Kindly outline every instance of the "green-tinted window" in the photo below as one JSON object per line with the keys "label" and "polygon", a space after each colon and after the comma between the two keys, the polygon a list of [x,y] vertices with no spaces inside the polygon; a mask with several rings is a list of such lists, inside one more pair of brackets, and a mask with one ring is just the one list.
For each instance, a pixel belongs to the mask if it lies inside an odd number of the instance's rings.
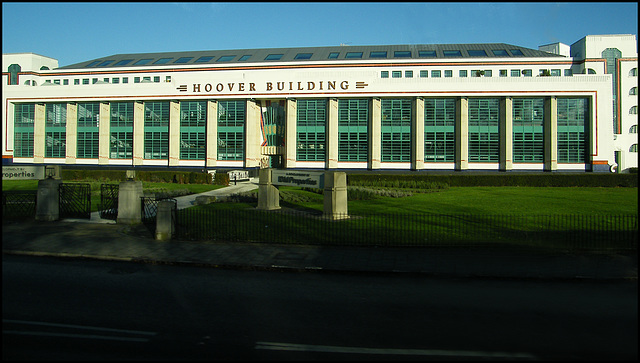
{"label": "green-tinted window", "polygon": [[512,104],[512,128],[513,138],[512,142],[513,152],[513,163],[520,163],[527,162],[532,163],[540,163],[544,161],[544,135],[543,131],[544,117],[544,99],[538,98],[514,98]]}
{"label": "green-tinted window", "polygon": [[557,147],[558,163],[584,163],[586,150],[586,126],[589,120],[589,103],[587,98],[558,98],[557,105]]}
{"label": "green-tinted window", "polygon": [[306,99],[297,101],[297,160],[302,161],[325,161],[325,133],[327,104],[326,99]]}
{"label": "green-tinted window", "polygon": [[158,101],[154,102],[144,102],[144,131],[145,135],[144,142],[144,159],[168,159],[168,131],[170,116],[170,101]]}
{"label": "green-tinted window", "polygon": [[205,160],[206,142],[206,136],[207,101],[185,101],[180,103],[180,159],[201,160]]}
{"label": "green-tinted window", "polygon": [[389,78],[389,72],[387,71],[381,71],[381,78]]}
{"label": "green-tinted window", "polygon": [[392,78],[401,78],[402,76],[402,71],[392,71]]}
{"label": "green-tinted window", "polygon": [[406,162],[410,161],[411,153],[411,133],[412,111],[412,101],[409,99],[383,99],[381,102],[381,112],[382,116],[381,129],[382,136],[381,149],[381,158],[383,162]]}
{"label": "green-tinted window", "polygon": [[218,102],[218,132],[217,155],[217,160],[244,160],[244,127],[246,120],[246,101],[235,101],[222,101]]}
{"label": "green-tinted window", "polygon": [[84,158],[97,159],[98,157],[99,132],[98,128],[100,117],[100,103],[94,102],[96,103],[78,103],[77,108],[77,158]]}
{"label": "green-tinted window", "polygon": [[134,102],[112,102],[110,105],[110,158],[115,159],[132,159],[133,142]]}
{"label": "green-tinted window", "polygon": [[424,100],[424,144],[424,162],[450,162],[454,161],[455,145],[455,99],[451,98],[442,99],[434,98],[429,98]]}
{"label": "green-tinted window", "polygon": [[469,124],[468,129],[468,153],[470,162],[499,162],[499,133],[498,129],[499,117],[499,99],[487,98],[489,99],[479,98],[471,98],[468,103]]}
{"label": "green-tinted window", "polygon": [[99,132],[97,131],[90,132],[78,131],[77,148],[77,158],[98,159],[99,147]]}
{"label": "green-tinted window", "polygon": [[[49,131],[45,128],[45,157],[50,158],[66,158],[66,130],[63,129],[62,131]],[[54,128],[59,130],[59,127]]]}
{"label": "green-tinted window", "polygon": [[369,109],[369,101],[366,99],[340,99],[338,102],[338,132],[339,136],[338,155],[338,161],[353,161],[366,162],[368,159],[368,131]]}
{"label": "green-tinted window", "polygon": [[118,127],[133,127],[134,107],[133,102],[114,102],[110,104],[111,124],[111,128]]}
{"label": "green-tinted window", "polygon": [[77,108],[77,117],[78,127],[98,127],[99,119],[100,107],[100,103],[94,102],[96,103],[78,103]]}
{"label": "green-tinted window", "polygon": [[152,127],[169,126],[170,102],[166,101],[160,101],[158,102],[144,102],[144,121],[145,127],[149,126]]}
{"label": "green-tinted window", "polygon": [[34,145],[34,130],[35,108],[35,104],[31,103],[29,104],[15,104],[14,109],[15,110],[14,117],[14,140],[13,157],[33,157]]}
{"label": "green-tinted window", "polygon": [[66,125],[67,113],[67,107],[66,103],[47,103],[45,107],[46,121],[46,125],[59,125],[64,127]]}
{"label": "green-tinted window", "polygon": [[427,78],[428,76],[428,70],[420,70],[419,76],[422,78]]}
{"label": "green-tinted window", "polygon": [[144,159],[168,159],[168,155],[169,133],[160,131],[146,131],[148,127],[145,127],[144,140]]}
{"label": "green-tinted window", "polygon": [[180,159],[187,160],[204,160],[205,158],[206,145],[205,132],[180,132]]}
{"label": "green-tinted window", "polygon": [[115,159],[132,159],[133,143],[133,131],[115,131],[112,127],[110,135],[110,158]]}
{"label": "green-tinted window", "polygon": [[431,77],[434,78],[440,78],[441,76],[441,71],[439,70],[432,70],[431,73]]}

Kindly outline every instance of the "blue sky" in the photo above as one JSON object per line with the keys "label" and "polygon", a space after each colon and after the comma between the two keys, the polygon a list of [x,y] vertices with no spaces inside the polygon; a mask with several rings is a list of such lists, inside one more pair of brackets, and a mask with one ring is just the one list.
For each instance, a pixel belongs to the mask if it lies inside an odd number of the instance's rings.
{"label": "blue sky", "polygon": [[2,2],[2,53],[32,52],[58,59],[61,66],[120,53],[133,53],[258,48],[353,45],[476,43],[505,43],[536,49],[539,45],[560,42],[570,45],[586,35],[609,34],[638,34],[637,2],[565,3],[487,3],[374,2],[286,3],[265,2],[255,3],[60,3]]}

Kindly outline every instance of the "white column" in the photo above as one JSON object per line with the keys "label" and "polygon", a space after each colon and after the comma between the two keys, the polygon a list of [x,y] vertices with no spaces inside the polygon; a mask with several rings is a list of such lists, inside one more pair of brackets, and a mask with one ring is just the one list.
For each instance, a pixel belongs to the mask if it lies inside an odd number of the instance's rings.
{"label": "white column", "polygon": [[468,99],[465,97],[459,97],[456,102],[456,112],[455,135],[456,142],[455,147],[455,166],[456,170],[468,170]]}
{"label": "white column", "polygon": [[543,128],[544,138],[544,171],[553,171],[557,170],[557,99],[555,96],[545,97],[544,114],[544,124]]}
{"label": "white column", "polygon": [[180,157],[180,101],[170,101],[170,117],[168,131],[169,135],[168,166],[178,166]]}
{"label": "white column", "polygon": [[512,124],[512,97],[505,97],[500,99],[499,131],[499,154],[500,170],[505,171],[512,170],[513,166],[512,162],[513,158],[513,150],[512,141],[513,137]]}
{"label": "white column", "polygon": [[339,135],[338,130],[338,100],[334,98],[330,98],[328,101],[328,113],[327,126],[325,131],[326,133],[326,155],[325,168],[329,169],[333,169],[337,168]]}
{"label": "white column", "polygon": [[110,151],[110,103],[106,102],[101,102],[100,105],[99,118],[100,116],[99,127],[99,165],[107,165],[109,161]]}
{"label": "white column", "polygon": [[34,163],[44,163],[45,150],[46,140],[46,135],[45,128],[46,124],[45,109],[45,104],[36,104],[34,112],[35,112],[34,117]]}
{"label": "white column", "polygon": [[412,164],[411,166],[413,170],[417,170],[424,169],[424,99],[420,98],[415,98],[413,108],[413,120],[411,129],[412,135],[412,151],[411,156]]}
{"label": "white column", "polygon": [[78,136],[77,127],[77,104],[73,103],[67,103],[66,135],[66,139],[65,164],[76,164],[77,154],[77,140]]}
{"label": "white column", "polygon": [[144,104],[141,102],[134,102],[134,115],[133,138],[133,165],[142,165],[144,157]]}
{"label": "white column", "polygon": [[369,132],[369,162],[368,169],[379,169],[381,160],[381,101],[377,98],[370,99],[370,109]]}
{"label": "white column", "polygon": [[245,138],[246,145],[245,146],[245,168],[260,167],[261,151],[261,140],[260,117],[261,109],[259,104],[253,100],[246,100],[246,111]]}
{"label": "white column", "polygon": [[297,150],[297,105],[296,100],[288,99],[286,101],[286,114],[285,137],[285,147],[284,164],[285,168],[295,168],[296,164]]}
{"label": "white column", "polygon": [[217,102],[214,100],[207,100],[207,111],[206,134],[206,167],[215,167],[217,164],[217,143],[218,139],[217,130]]}

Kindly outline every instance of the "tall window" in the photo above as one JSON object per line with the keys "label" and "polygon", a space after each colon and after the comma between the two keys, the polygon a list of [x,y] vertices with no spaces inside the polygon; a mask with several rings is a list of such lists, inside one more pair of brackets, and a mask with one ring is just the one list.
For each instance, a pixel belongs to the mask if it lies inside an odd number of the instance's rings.
{"label": "tall window", "polygon": [[15,104],[14,109],[14,146],[13,157],[33,157],[34,147],[34,130],[35,108],[35,104],[31,103],[29,104]]}
{"label": "tall window", "polygon": [[470,162],[499,162],[499,133],[498,129],[499,119],[499,99],[487,98],[474,99],[469,99],[468,106],[469,119],[468,134],[468,153]]}
{"label": "tall window", "polygon": [[327,104],[326,99],[306,99],[306,100],[297,100],[297,160],[302,161],[325,161],[326,131],[326,114]]}
{"label": "tall window", "polygon": [[411,159],[411,133],[412,111],[412,103],[411,99],[383,99],[381,102],[382,119],[381,128],[381,160],[384,162],[409,162]]}
{"label": "tall window", "polygon": [[559,98],[557,102],[557,145],[558,163],[585,163],[585,153],[586,127],[589,117],[589,103],[587,98]]}
{"label": "tall window", "polygon": [[534,99],[526,98],[514,98],[512,105],[512,126],[513,140],[512,144],[513,150],[513,163],[526,162],[540,163],[544,161],[544,136],[543,132],[544,114],[544,99],[538,98]]}
{"label": "tall window", "polygon": [[443,99],[429,98],[424,100],[424,162],[450,162],[454,161],[455,145],[455,99],[451,98]]}
{"label": "tall window", "polygon": [[338,132],[339,136],[338,155],[338,161],[356,161],[363,162],[368,160],[368,131],[369,109],[369,101],[366,99],[340,99],[338,102]]}
{"label": "tall window", "polygon": [[9,77],[9,85],[18,85],[19,80],[18,79],[18,74],[21,70],[21,66],[17,64],[12,64],[8,67]]}
{"label": "tall window", "polygon": [[616,67],[617,59],[622,57],[621,51],[615,48],[608,48],[602,51],[602,56],[606,61],[606,69],[605,74],[612,74],[613,108],[613,127],[614,133],[620,133],[620,130],[618,129],[617,114],[617,103],[616,101],[618,97],[616,84],[617,74]]}
{"label": "tall window", "polygon": [[115,159],[132,159],[133,155],[133,133],[134,111],[134,102],[115,102],[110,104],[110,158]]}
{"label": "tall window", "polygon": [[97,159],[99,152],[99,132],[98,127],[99,123],[100,103],[78,103],[77,108],[77,158],[82,158]]}
{"label": "tall window", "polygon": [[170,117],[170,101],[162,101],[158,102],[144,102],[144,159],[168,159],[169,137],[168,129]]}
{"label": "tall window", "polygon": [[217,156],[218,160],[244,160],[244,127],[246,120],[246,101],[220,101],[218,104],[218,133]]}
{"label": "tall window", "polygon": [[207,101],[188,101],[180,103],[180,159],[195,160],[204,160],[206,153],[206,130],[205,130],[207,114]]}
{"label": "tall window", "polygon": [[52,158],[66,158],[66,129],[67,107],[66,103],[49,103],[45,105],[45,157]]}

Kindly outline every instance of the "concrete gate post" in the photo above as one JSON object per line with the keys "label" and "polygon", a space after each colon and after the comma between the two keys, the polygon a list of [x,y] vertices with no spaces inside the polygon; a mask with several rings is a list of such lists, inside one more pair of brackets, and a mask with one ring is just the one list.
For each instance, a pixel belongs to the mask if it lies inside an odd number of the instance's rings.
{"label": "concrete gate post", "polygon": [[172,216],[172,212],[175,205],[173,201],[166,200],[158,201],[156,220],[156,226],[155,239],[157,240],[164,241],[171,240],[174,230],[175,230],[174,223]]}
{"label": "concrete gate post", "polygon": [[59,209],[60,205],[59,200],[59,187],[62,182],[62,179],[46,178],[48,179],[39,180],[38,184],[36,210],[36,220],[41,221],[54,221],[59,219]]}
{"label": "concrete gate post", "polygon": [[275,210],[280,209],[279,202],[279,190],[273,185],[272,180],[272,169],[268,168],[269,169],[259,169],[259,185],[258,204],[257,209],[262,210]]}
{"label": "concrete gate post", "polygon": [[348,200],[347,191],[346,174],[345,172],[326,172],[324,175],[324,192],[323,215],[333,220],[344,219],[349,219],[347,202]]}
{"label": "concrete gate post", "polygon": [[130,224],[128,225],[140,224],[142,220],[141,215],[142,211],[141,206],[141,198],[143,194],[142,182],[131,179],[119,183],[118,209],[117,222],[119,224]]}

